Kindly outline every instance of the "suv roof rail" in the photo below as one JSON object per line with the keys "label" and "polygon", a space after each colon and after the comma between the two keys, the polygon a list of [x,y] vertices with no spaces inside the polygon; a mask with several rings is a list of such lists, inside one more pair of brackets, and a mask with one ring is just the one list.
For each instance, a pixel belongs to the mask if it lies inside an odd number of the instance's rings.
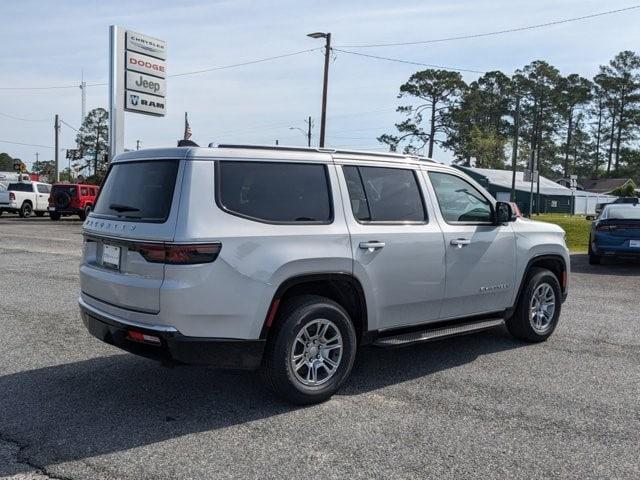
{"label": "suv roof rail", "polygon": [[264,150],[302,151],[324,153],[335,153],[344,154],[365,155],[383,157],[389,157],[405,159],[411,159],[432,162],[436,163],[434,160],[416,155],[395,153],[393,152],[378,152],[358,150],[341,149],[329,148],[311,147],[295,146],[265,145],[239,144],[218,144],[217,148],[257,149]]}

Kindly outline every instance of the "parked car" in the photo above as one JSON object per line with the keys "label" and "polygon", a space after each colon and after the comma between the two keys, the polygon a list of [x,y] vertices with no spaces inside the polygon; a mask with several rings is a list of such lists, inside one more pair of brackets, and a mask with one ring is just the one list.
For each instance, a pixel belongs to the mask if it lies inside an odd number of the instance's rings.
{"label": "parked car", "polygon": [[348,378],[359,346],[396,347],[505,325],[512,335],[527,342],[544,342],[556,327],[568,286],[569,257],[561,227],[536,221],[517,222],[509,203],[497,202],[482,186],[458,170],[429,160],[395,154],[269,147],[221,146],[217,148],[150,149],[122,154],[113,160],[94,209],[83,224],[84,246],[80,272],[82,320],[92,335],[125,350],[171,363],[205,364],[229,368],[260,368],[268,384],[280,395],[294,403],[306,404],[327,400]]}
{"label": "parked car", "polygon": [[8,184],[6,191],[0,191],[0,215],[3,212],[18,213],[20,217],[28,217],[34,214],[40,217],[44,215],[47,211],[51,185],[39,182],[17,182]]}
{"label": "parked car", "polygon": [[589,241],[589,264],[600,264],[603,257],[629,256],[640,257],[640,204],[636,203],[626,203],[610,204],[606,206],[597,220],[592,223]]}
{"label": "parked car", "polygon": [[84,220],[94,205],[99,190],[98,186],[85,184],[55,184],[52,189],[48,208],[51,220],[57,221],[63,216],[74,215],[78,215],[81,220]]}
{"label": "parked car", "polygon": [[617,197],[614,201],[605,203],[597,203],[595,209],[596,218],[602,213],[602,211],[606,205],[615,204],[638,204],[639,202],[638,197]]}

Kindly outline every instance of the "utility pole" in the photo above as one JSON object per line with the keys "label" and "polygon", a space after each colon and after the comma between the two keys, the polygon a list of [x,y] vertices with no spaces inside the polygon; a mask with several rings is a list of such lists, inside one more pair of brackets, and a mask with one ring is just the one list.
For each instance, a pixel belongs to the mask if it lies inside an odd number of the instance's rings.
{"label": "utility pole", "polygon": [[516,191],[515,186],[516,182],[516,178],[517,156],[518,150],[519,128],[520,98],[518,95],[516,99],[514,115],[513,117],[514,121],[514,134],[512,143],[513,147],[512,154],[512,174],[511,197],[511,201],[514,202],[516,201]]}
{"label": "utility pole", "polygon": [[325,146],[326,118],[328,83],[328,74],[330,57],[331,47],[331,33],[316,32],[306,35],[312,38],[326,38],[325,49],[324,70],[323,85],[322,108],[321,117],[319,147],[322,148]]}
{"label": "utility pole", "polygon": [[58,171],[59,165],[59,132],[60,130],[59,115],[55,113],[54,128],[54,146],[55,150],[54,157],[55,169],[54,178],[54,182],[57,182],[59,179],[59,175]]}
{"label": "utility pole", "polygon": [[35,154],[36,160],[36,164],[39,160],[39,152],[36,152]]}
{"label": "utility pole", "polygon": [[308,130],[307,136],[308,140],[308,147],[311,147],[312,128],[312,119],[310,115],[307,122]]}
{"label": "utility pole", "polygon": [[80,125],[81,127],[83,123],[86,115],[86,83],[83,78],[83,71],[81,71],[81,83],[79,87],[81,91],[81,120]]}
{"label": "utility pole", "polygon": [[96,141],[95,146],[94,167],[94,173],[93,171],[94,177],[97,173],[98,158],[99,152],[99,144],[100,128],[99,124],[97,125],[96,126]]}
{"label": "utility pole", "polygon": [[140,140],[137,140],[136,143],[136,150],[139,150],[140,148]]}

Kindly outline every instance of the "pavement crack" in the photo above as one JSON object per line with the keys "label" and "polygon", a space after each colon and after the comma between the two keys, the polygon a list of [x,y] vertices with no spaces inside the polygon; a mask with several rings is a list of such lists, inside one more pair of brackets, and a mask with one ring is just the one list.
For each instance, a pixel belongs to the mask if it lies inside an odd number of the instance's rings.
{"label": "pavement crack", "polygon": [[30,446],[29,444],[23,443],[11,438],[0,432],[0,441],[1,441],[10,445],[17,449],[15,455],[15,464],[24,465],[38,474],[47,478],[54,480],[75,480],[71,477],[57,475],[48,470],[46,466],[40,465],[29,458],[25,452]]}

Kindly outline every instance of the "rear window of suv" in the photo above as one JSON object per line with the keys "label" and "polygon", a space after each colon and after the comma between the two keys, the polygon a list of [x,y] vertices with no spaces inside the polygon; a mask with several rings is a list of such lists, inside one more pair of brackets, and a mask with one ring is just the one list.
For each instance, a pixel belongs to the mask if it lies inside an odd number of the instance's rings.
{"label": "rear window of suv", "polygon": [[179,162],[178,160],[154,160],[146,161],[116,163],[111,166],[100,192],[93,212],[100,216],[111,217],[126,221],[137,221],[159,223],[165,222],[169,215],[174,191]]}
{"label": "rear window of suv", "polygon": [[220,207],[230,213],[251,219],[271,223],[298,224],[313,223],[330,223],[333,219],[332,205],[326,166],[319,164],[306,164],[277,162],[219,161],[217,172],[217,202]]}

